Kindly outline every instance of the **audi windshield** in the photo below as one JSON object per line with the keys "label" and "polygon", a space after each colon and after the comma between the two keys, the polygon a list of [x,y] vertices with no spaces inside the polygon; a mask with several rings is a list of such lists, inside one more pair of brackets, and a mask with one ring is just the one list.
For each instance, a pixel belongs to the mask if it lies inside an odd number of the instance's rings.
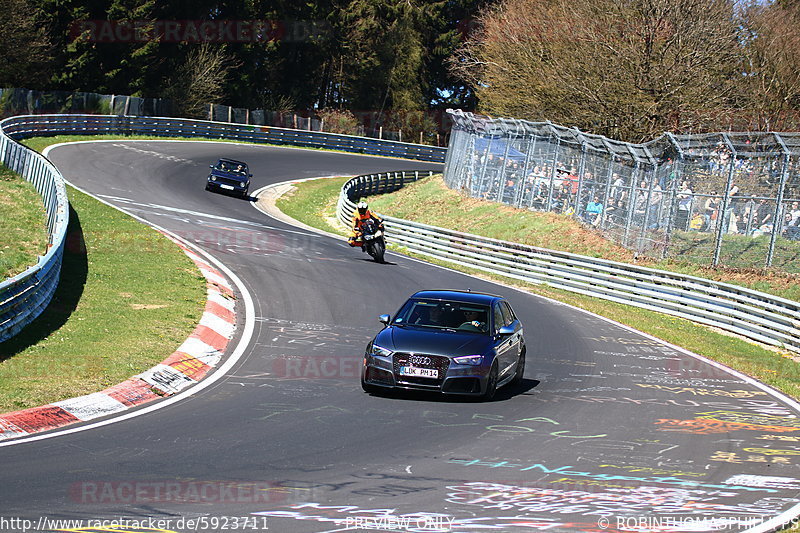
{"label": "audi windshield", "polygon": [[486,333],[488,329],[489,308],[485,305],[452,301],[412,299],[404,305],[393,320],[393,324],[397,326],[409,326],[449,330],[469,331],[477,333]]}

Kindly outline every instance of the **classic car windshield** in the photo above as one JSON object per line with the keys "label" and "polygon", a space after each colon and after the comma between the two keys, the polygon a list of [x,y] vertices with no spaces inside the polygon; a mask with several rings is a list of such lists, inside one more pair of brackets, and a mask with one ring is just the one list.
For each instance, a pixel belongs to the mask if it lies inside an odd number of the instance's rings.
{"label": "classic car windshield", "polygon": [[228,161],[219,161],[215,168],[220,171],[245,175],[247,174],[248,170],[246,165],[235,163]]}

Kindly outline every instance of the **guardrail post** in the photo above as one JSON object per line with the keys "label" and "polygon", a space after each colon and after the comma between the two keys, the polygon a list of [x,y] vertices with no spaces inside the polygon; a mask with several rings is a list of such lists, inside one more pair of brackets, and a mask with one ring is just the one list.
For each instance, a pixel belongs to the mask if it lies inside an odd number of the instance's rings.
{"label": "guardrail post", "polygon": [[613,152],[609,152],[611,156],[609,161],[606,179],[606,184],[603,199],[603,209],[598,227],[605,228],[609,204],[610,190],[612,182],[614,167],[616,156]]}
{"label": "guardrail post", "polygon": [[654,186],[657,185],[657,181],[655,173],[650,175],[645,203],[645,207],[639,241],[636,245],[636,252],[639,253],[646,251],[644,247],[647,240],[647,230],[650,229],[651,205]]}
{"label": "guardrail post", "polygon": [[[526,135],[528,138],[527,146],[521,181],[518,185],[518,191],[517,198],[515,202],[516,207],[521,208],[524,200],[525,187],[528,181],[528,177],[530,170],[530,160],[535,149],[537,140],[537,135]],[[531,185],[531,194],[533,194],[534,189],[533,182]],[[528,206],[530,206],[531,199],[529,197],[528,202]]]}
{"label": "guardrail post", "polygon": [[557,172],[558,168],[558,159],[560,151],[560,137],[557,137],[556,149],[554,153],[553,152],[553,157],[550,175],[550,181],[548,189],[548,193],[547,202],[545,208],[546,211],[553,211],[553,205],[552,203],[554,187],[555,176]]}
{"label": "guardrail post", "polygon": [[640,167],[640,162],[636,159],[633,173],[631,175],[631,182],[627,216],[626,215],[625,229],[623,239],[623,246],[630,248],[629,239],[635,213],[635,208],[637,192],[637,185]]}
{"label": "guardrail post", "polygon": [[737,153],[731,144],[731,155],[728,174],[722,204],[719,209],[717,220],[717,230],[715,242],[715,246],[712,263],[711,267],[718,267],[723,239],[723,235],[727,232],[726,226],[729,222],[726,213],[730,198],[730,191],[733,181],[733,177]]}
{"label": "guardrail post", "polygon": [[771,267],[774,255],[774,251],[777,235],[780,231],[782,226],[782,205],[784,197],[784,192],[788,178],[788,172],[790,161],[790,153],[785,153],[782,168],[781,178],[776,201],[776,208],[773,219],[773,230],[770,237],[770,241],[767,255],[765,263],[765,268]]}
{"label": "guardrail post", "polygon": [[580,220],[581,218],[582,197],[585,179],[584,177],[587,148],[585,139],[581,138],[581,153],[578,172],[578,188],[576,192],[575,207],[573,215],[573,219]]}
{"label": "guardrail post", "polygon": [[[501,203],[505,203],[504,193],[505,189],[506,180],[505,176],[509,163],[508,155],[511,147],[512,139],[506,138],[506,145],[500,171],[498,182],[498,186],[497,201]],[[517,136],[512,133],[513,139]]]}
{"label": "guardrail post", "polygon": [[[671,236],[674,230],[675,220],[677,216],[679,199],[678,196],[681,189],[683,161],[683,155],[682,151],[677,154],[677,159],[673,164],[674,179],[672,179],[671,195],[671,199],[669,203],[669,212],[667,218],[667,226],[665,232],[665,244],[662,251],[661,258],[663,259],[667,257],[671,240]],[[688,216],[691,217],[691,208]],[[685,231],[686,227],[680,229]]]}
{"label": "guardrail post", "polygon": [[473,192],[472,195],[478,197],[483,193],[486,178],[487,168],[490,162],[491,154],[491,147],[493,139],[493,136],[490,136],[488,140],[487,145],[482,164],[481,169],[481,175],[478,181],[477,187],[477,191]]}

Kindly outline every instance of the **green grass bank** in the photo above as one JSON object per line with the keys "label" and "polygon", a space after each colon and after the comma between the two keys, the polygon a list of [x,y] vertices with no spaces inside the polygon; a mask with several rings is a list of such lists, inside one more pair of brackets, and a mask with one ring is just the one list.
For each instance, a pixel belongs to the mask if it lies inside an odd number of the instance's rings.
{"label": "green grass bank", "polygon": [[[38,318],[18,335],[0,345],[0,413],[36,406],[98,391],[120,382],[157,364],[171,354],[192,332],[201,318],[206,298],[205,280],[192,261],[170,240],[148,226],[68,186],[70,217],[60,283],[51,304]],[[48,144],[65,141],[56,137],[30,143],[41,150]]]}
{"label": "green grass bank", "polygon": [[28,268],[36,264],[40,255],[47,253],[48,239],[45,210],[40,196],[33,185],[6,167],[0,165],[0,282],[23,272]]}

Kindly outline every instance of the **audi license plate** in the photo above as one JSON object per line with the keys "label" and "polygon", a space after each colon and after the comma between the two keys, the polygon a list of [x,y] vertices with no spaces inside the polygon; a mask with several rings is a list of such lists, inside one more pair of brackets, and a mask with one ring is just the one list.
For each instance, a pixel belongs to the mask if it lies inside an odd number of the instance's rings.
{"label": "audi license plate", "polygon": [[224,189],[231,190],[232,190],[235,188],[232,186],[224,184],[220,184],[220,187]]}
{"label": "audi license plate", "polygon": [[400,368],[400,375],[419,377],[438,379],[438,370],[436,369],[421,368],[410,366],[404,366]]}

